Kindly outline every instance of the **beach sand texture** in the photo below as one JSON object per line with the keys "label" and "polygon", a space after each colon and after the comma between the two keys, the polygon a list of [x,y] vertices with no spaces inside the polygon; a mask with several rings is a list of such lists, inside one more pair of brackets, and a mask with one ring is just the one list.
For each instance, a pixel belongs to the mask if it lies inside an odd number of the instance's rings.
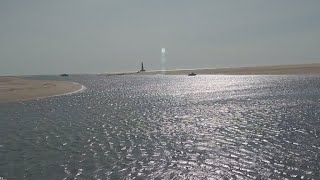
{"label": "beach sand texture", "polygon": [[51,96],[68,93],[76,91],[83,87],[79,84],[71,82],[63,81],[36,80],[32,80],[13,77],[0,77],[0,102],[12,102],[39,98]]}

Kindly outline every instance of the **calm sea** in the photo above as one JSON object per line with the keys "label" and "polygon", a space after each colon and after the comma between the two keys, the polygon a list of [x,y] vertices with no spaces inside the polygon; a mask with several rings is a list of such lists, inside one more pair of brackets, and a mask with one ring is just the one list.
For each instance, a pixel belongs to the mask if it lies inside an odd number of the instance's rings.
{"label": "calm sea", "polygon": [[[0,104],[0,177],[8,179],[165,179],[314,179],[320,179],[320,76],[197,76],[193,77],[183,76],[110,76],[89,75],[68,77],[68,79],[85,85],[87,90],[81,93],[44,99],[14,103]],[[36,77],[48,79],[63,79],[59,77]]]}

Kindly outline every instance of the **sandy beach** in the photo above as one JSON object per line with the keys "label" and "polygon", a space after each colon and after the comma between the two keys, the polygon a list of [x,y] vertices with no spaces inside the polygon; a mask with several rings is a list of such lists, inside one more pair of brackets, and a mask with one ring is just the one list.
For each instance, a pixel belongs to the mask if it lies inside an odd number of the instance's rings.
{"label": "sandy beach", "polygon": [[156,74],[177,75],[186,75],[192,72],[199,74],[209,75],[210,74],[234,75],[279,75],[300,74],[320,74],[320,63],[316,63],[314,64],[306,64],[286,65],[264,66],[250,67],[228,68],[205,69],[198,69],[178,70],[156,71],[149,71],[138,74]]}
{"label": "sandy beach", "polygon": [[40,80],[32,80],[20,78],[12,77],[0,77],[0,103],[7,102],[12,102],[40,98],[57,95],[69,93],[76,91],[83,87],[79,84],[71,82],[63,81]]}

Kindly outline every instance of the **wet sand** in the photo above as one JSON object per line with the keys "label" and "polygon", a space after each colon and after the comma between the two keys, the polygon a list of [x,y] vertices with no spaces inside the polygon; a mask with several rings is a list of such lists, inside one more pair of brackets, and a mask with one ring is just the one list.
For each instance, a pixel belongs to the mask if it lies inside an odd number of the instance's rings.
{"label": "wet sand", "polygon": [[286,65],[264,66],[250,67],[228,68],[205,69],[198,69],[178,70],[156,71],[149,71],[138,74],[156,74],[177,75],[185,75],[190,73],[193,72],[197,74],[215,74],[236,75],[280,75],[301,74],[320,74],[320,63],[316,63],[314,64],[308,64]]}
{"label": "wet sand", "polygon": [[0,77],[0,103],[7,102],[13,102],[25,100],[29,100],[34,99],[63,94],[74,92],[81,89],[82,85],[76,83],[64,81],[39,80],[32,80],[20,78],[12,77]]}

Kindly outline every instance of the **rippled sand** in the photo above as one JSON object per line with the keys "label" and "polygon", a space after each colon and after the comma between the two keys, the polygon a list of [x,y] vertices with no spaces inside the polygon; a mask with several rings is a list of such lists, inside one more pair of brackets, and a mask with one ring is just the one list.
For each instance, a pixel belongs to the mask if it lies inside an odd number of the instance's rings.
{"label": "rippled sand", "polygon": [[6,102],[10,102],[23,100],[39,98],[44,97],[56,95],[68,93],[79,90],[82,86],[79,84],[70,82],[62,81],[56,81],[34,80],[26,79],[11,77],[0,77],[0,103]]}

